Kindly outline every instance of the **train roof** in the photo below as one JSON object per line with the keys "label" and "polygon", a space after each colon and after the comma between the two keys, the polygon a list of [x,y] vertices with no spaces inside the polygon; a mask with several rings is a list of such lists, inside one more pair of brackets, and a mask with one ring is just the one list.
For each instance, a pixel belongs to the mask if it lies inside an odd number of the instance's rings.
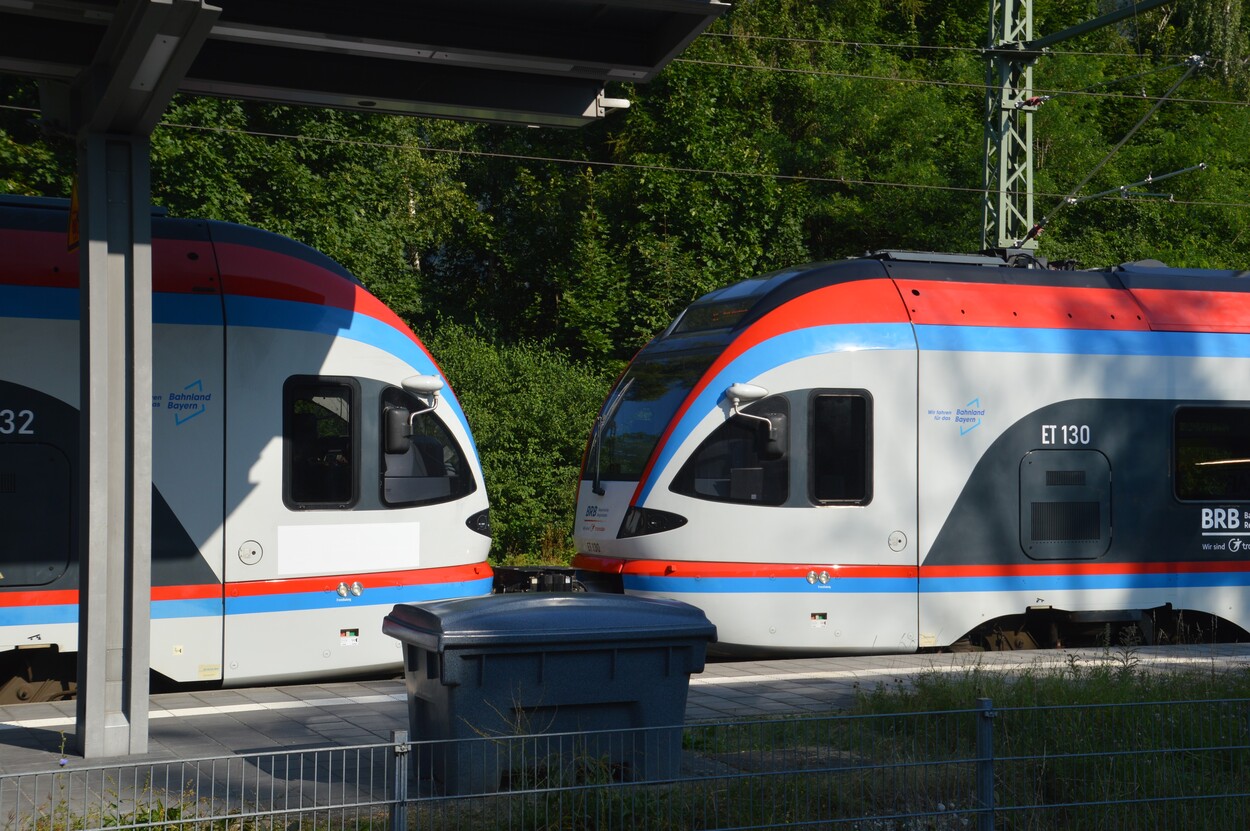
{"label": "train roof", "polygon": [[[1001,297],[1045,294],[1063,298],[1062,303],[1081,307],[1105,305],[1111,310],[1109,317],[1131,310],[1144,327],[1178,331],[1250,332],[1250,271],[1172,268],[1154,259],[1095,269],[1056,267],[1021,251],[1013,255],[959,254],[887,250],[839,261],[815,262],[780,270],[712,291],[692,303],[654,343],[662,349],[689,348],[726,340],[783,304],[825,287],[862,280],[888,279],[900,283],[961,284],[960,299],[979,298],[987,305],[1002,305]],[[960,325],[995,325],[986,315],[948,321]],[[1007,319],[1004,325],[1027,326],[1022,320]],[[915,309],[911,309],[913,322],[920,322]]]}
{"label": "train roof", "polygon": [[[151,210],[153,239],[210,241],[216,245],[239,245],[293,258],[334,274],[356,286],[363,285],[358,278],[335,260],[306,244],[260,228],[225,221],[169,217],[166,207],[153,206]],[[63,234],[67,231],[67,215],[71,205],[70,199],[0,194],[0,228],[26,232],[51,232]],[[77,255],[73,255],[66,268],[76,274]],[[0,283],[5,274],[0,268]]]}

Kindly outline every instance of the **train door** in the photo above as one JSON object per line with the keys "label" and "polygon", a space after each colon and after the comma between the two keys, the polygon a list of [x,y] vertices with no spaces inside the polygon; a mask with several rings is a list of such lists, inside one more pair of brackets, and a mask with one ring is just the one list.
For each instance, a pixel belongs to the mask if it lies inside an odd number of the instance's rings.
{"label": "train door", "polygon": [[392,607],[384,603],[408,580],[420,527],[415,517],[401,523],[380,504],[380,382],[371,375],[413,373],[369,341],[368,321],[343,300],[355,298],[355,288],[348,278],[312,261],[313,254],[285,239],[214,226],[225,289],[226,351],[229,426],[226,451],[224,575],[226,584],[222,679],[226,685],[367,672],[402,663],[397,640],[382,636],[380,618]]}
{"label": "train door", "polygon": [[838,384],[812,389],[806,398],[807,440],[806,499],[818,524],[819,561],[830,566],[817,572],[815,581],[829,585],[833,600],[828,624],[813,618],[812,626],[830,625],[830,643],[848,651],[913,651],[917,646],[917,593],[916,383],[916,351],[899,349],[836,354],[833,358],[835,372],[820,374]]}
{"label": "train door", "polygon": [[152,518],[153,534],[151,658],[153,669],[178,682],[214,681],[221,678],[223,596],[222,533],[223,456],[226,425],[221,294],[215,261],[203,223],[155,220],[153,254],[153,489]]}
{"label": "train door", "polygon": [[[359,436],[362,420],[362,390],[353,378],[330,375],[332,334],[304,330],[292,316],[304,311],[302,304],[272,301],[227,291],[226,330],[229,430],[225,461],[225,602],[223,682],[240,684],[251,678],[293,678],[303,673],[340,671],[336,629],[334,643],[321,623],[328,605],[352,602],[350,596],[339,599],[335,592],[340,579],[328,580],[325,573],[350,573],[353,549],[342,531],[360,495]],[[222,262],[228,290],[234,276],[254,271],[256,254],[241,247]]]}

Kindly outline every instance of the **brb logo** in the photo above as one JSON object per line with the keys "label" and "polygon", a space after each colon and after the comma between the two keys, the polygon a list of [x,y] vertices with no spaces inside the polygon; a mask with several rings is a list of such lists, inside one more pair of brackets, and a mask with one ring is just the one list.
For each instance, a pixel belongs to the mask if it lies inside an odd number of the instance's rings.
{"label": "brb logo", "polygon": [[1202,508],[1201,513],[1201,529],[1206,530],[1239,530],[1246,526],[1243,521],[1240,509],[1236,508]]}

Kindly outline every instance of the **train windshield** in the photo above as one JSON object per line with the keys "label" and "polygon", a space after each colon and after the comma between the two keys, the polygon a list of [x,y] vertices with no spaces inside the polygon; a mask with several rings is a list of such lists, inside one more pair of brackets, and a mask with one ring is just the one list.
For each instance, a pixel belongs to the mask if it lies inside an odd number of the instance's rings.
{"label": "train windshield", "polygon": [[714,359],[719,350],[709,351],[673,353],[639,357],[630,366],[608,398],[596,424],[585,470],[585,477],[598,481],[638,481],[661,435],[686,396]]}

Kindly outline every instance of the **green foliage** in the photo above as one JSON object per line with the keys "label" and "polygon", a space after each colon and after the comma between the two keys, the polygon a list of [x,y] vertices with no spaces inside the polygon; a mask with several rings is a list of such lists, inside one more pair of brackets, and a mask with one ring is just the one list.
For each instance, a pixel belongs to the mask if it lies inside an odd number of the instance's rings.
{"label": "green foliage", "polygon": [[576,362],[550,344],[538,342],[501,345],[481,337],[454,323],[435,327],[425,339],[446,372],[470,422],[482,460],[490,499],[494,557],[507,564],[564,563],[571,556],[570,539],[586,426],[592,422],[613,376],[582,362]]}
{"label": "green foliage", "polygon": [[0,74],[0,193],[34,196],[70,197],[75,160],[73,144],[67,140],[48,139],[41,134],[38,112],[39,102],[36,84],[32,81]]}
{"label": "green foliage", "polygon": [[454,141],[466,127],[442,122],[184,97],[176,99],[152,139],[153,200],[177,215],[190,215],[249,224],[292,237],[335,257],[403,317],[411,319],[422,313],[419,253],[446,236],[455,217],[474,213],[470,198],[455,177],[460,160],[449,154],[428,154],[421,150],[432,134],[439,143]]}

